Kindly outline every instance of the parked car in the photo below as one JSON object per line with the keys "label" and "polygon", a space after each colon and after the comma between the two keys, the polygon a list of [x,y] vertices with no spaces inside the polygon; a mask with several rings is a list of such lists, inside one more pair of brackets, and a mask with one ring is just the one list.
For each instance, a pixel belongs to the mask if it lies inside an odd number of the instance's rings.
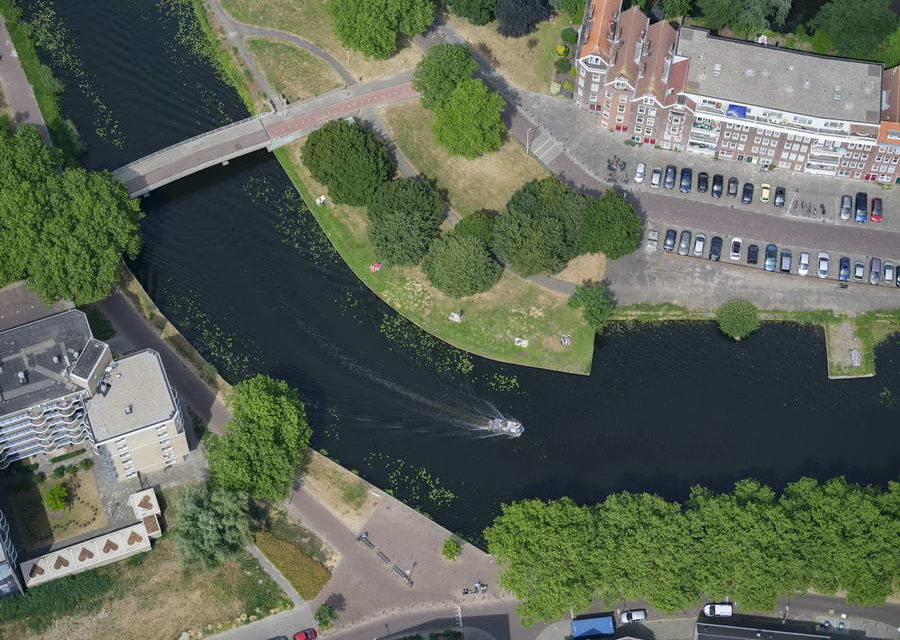
{"label": "parked car", "polygon": [[316,640],[317,636],[316,630],[312,628],[309,628],[302,631],[295,633],[292,640]]}
{"label": "parked car", "polygon": [[760,202],[764,203],[768,203],[770,201],[771,193],[771,186],[767,183],[763,183],[760,187]]}
{"label": "parked car", "polygon": [[849,257],[845,257],[841,257],[839,264],[839,270],[838,279],[843,282],[849,281],[850,271],[850,261]]}
{"label": "parked car", "polygon": [[758,263],[758,256],[759,250],[758,245],[752,244],[748,246],[747,255],[747,264],[752,264],[754,265]]}
{"label": "parked car", "polygon": [[742,238],[734,238],[731,243],[730,260],[740,260],[742,247]]}
{"label": "parked car", "polygon": [[779,270],[783,273],[790,273],[792,264],[792,252],[788,249],[783,249],[781,253],[780,260],[780,265]]}
{"label": "parked car", "polygon": [[650,230],[647,234],[647,240],[645,246],[646,251],[650,252],[654,252],[658,248],[659,232],[655,230]]}
{"label": "parked car", "polygon": [[880,258],[873,258],[870,260],[869,283],[875,285],[879,284],[881,279],[881,262]]}
{"label": "parked car", "polygon": [[774,201],[773,203],[775,207],[783,208],[785,205],[785,195],[786,193],[784,187],[776,187],[774,197]]}
{"label": "parked car", "polygon": [[867,194],[863,192],[857,192],[855,199],[855,221],[859,223],[864,223],[866,220],[868,212],[867,207]]}
{"label": "parked car", "polygon": [[681,234],[680,242],[678,251],[679,255],[688,255],[690,247],[692,235],[690,231],[685,230]]}
{"label": "parked car", "polygon": [[659,188],[662,180],[662,169],[656,166],[653,170],[651,175],[650,186],[654,188]]}
{"label": "parked car", "polygon": [[711,241],[710,245],[709,260],[719,261],[721,256],[721,252],[723,244],[722,237],[714,236]]}
{"label": "parked car", "polygon": [[896,284],[897,287],[900,287],[900,269],[897,269]]}
{"label": "parked car", "polygon": [[809,253],[802,252],[799,259],[798,266],[798,275],[803,276],[808,275],[809,271],[809,267],[810,257]]}
{"label": "parked car", "polygon": [[723,191],[724,179],[721,174],[717,174],[713,176],[712,185],[711,196],[715,198],[721,198]]}
{"label": "parked car", "polygon": [[874,222],[882,222],[883,218],[882,207],[882,198],[873,198],[871,202],[871,209],[870,220]]}
{"label": "parked car", "polygon": [[705,172],[701,172],[698,175],[697,191],[701,193],[707,193],[709,186],[709,175]]}
{"label": "parked car", "polygon": [[664,186],[666,189],[670,189],[674,188],[675,184],[676,176],[676,167],[673,165],[667,165],[665,172]]}
{"label": "parked car", "polygon": [[673,251],[676,243],[677,233],[675,229],[669,229],[666,234],[664,245],[664,250],[669,252]]}
{"label": "parked car", "polygon": [[644,162],[639,162],[636,167],[634,175],[634,181],[637,183],[642,183],[644,179],[645,175],[645,171],[646,167]]}
{"label": "parked car", "polygon": [[738,193],[738,188],[739,182],[736,177],[732,177],[728,179],[727,192],[728,197],[736,197]]}
{"label": "parked car", "polygon": [[689,168],[683,168],[681,171],[680,180],[680,184],[679,188],[680,192],[685,193],[690,193],[692,186],[692,170]]}
{"label": "parked car", "polygon": [[840,219],[845,221],[850,219],[852,215],[853,205],[853,200],[851,196],[847,195],[843,195],[841,199],[840,214]]}
{"label": "parked car", "polygon": [[864,263],[861,261],[856,261],[854,264],[854,271],[853,278],[858,281],[862,281],[864,276]]}
{"label": "parked car", "polygon": [[883,281],[889,285],[893,284],[895,276],[895,265],[890,262],[884,262],[884,268]]}
{"label": "parked car", "polygon": [[744,204],[748,204],[752,203],[753,196],[754,192],[754,184],[747,182],[743,186],[741,201]]}
{"label": "parked car", "polygon": [[697,234],[694,241],[693,250],[693,254],[696,256],[702,256],[705,250],[706,238],[705,234]]}
{"label": "parked car", "polygon": [[733,605],[730,603],[711,603],[703,606],[703,612],[706,617],[729,617],[733,615]]}
{"label": "parked car", "polygon": [[619,624],[628,624],[634,622],[646,620],[647,616],[647,613],[645,609],[636,609],[632,610],[624,610],[620,615]]}
{"label": "parked car", "polygon": [[773,244],[769,244],[766,248],[765,255],[764,269],[770,272],[774,272],[776,267],[777,246]]}
{"label": "parked car", "polygon": [[818,255],[818,261],[817,276],[820,278],[827,278],[829,274],[829,267],[830,257],[827,252],[820,252]]}

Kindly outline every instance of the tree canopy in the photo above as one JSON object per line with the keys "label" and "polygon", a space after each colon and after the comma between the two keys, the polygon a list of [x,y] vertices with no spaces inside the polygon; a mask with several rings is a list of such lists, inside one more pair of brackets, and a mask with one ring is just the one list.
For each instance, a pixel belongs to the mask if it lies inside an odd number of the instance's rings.
{"label": "tree canopy", "polygon": [[431,283],[439,290],[449,296],[459,298],[473,295],[487,290],[494,286],[501,276],[502,268],[485,245],[483,241],[473,235],[450,233],[436,239],[423,260],[423,270]]}
{"label": "tree canopy", "polygon": [[249,523],[248,498],[246,494],[233,492],[219,488],[214,488],[208,483],[185,486],[179,498],[176,510],[177,516],[171,530],[178,544],[183,561],[186,566],[216,566],[244,548],[250,538]]}
{"label": "tree canopy", "polygon": [[343,120],[334,120],[310,134],[302,150],[302,161],[316,180],[328,188],[329,194],[335,203],[363,206],[380,185],[390,180],[395,171],[386,146],[371,130],[357,122],[351,124]]}
{"label": "tree canopy", "polygon": [[64,510],[69,505],[70,496],[68,486],[63,481],[52,486],[44,493],[43,500],[46,507],[51,510],[56,511]]}
{"label": "tree canopy", "polygon": [[891,5],[891,0],[831,0],[819,9],[809,26],[828,32],[832,37],[832,45],[836,53],[843,56],[866,59],[871,59],[876,56],[888,37],[898,26],[898,17]]}
{"label": "tree canopy", "polygon": [[697,6],[703,17],[705,25],[712,29],[728,28],[739,33],[747,34],[766,29],[772,29],[783,25],[791,7],[791,0],[744,0],[740,2],[734,2],[730,0],[697,0]]}
{"label": "tree canopy", "polygon": [[416,179],[403,178],[393,180],[381,186],[372,197],[368,209],[368,234],[375,248],[378,259],[388,265],[414,265],[420,262],[439,233],[439,226],[444,214],[443,202],[435,189],[427,183]]}
{"label": "tree canopy", "polygon": [[485,212],[477,212],[462,218],[453,228],[453,233],[458,236],[470,235],[479,239],[488,247],[492,246],[493,240],[493,217]]}
{"label": "tree canopy", "polygon": [[599,198],[592,198],[587,205],[584,214],[584,225],[579,252],[586,253],[602,252],[610,259],[618,259],[635,251],[639,247],[642,223],[630,204],[610,188]]}
{"label": "tree canopy", "polygon": [[[496,17],[498,21],[498,32],[502,35],[509,37],[520,37],[532,32],[539,22],[549,19],[551,10],[546,0],[496,0]],[[579,17],[577,22],[581,22]]]}
{"label": "tree canopy", "polygon": [[748,336],[760,326],[759,314],[758,310],[752,303],[744,301],[731,301],[723,304],[716,310],[716,320],[721,331],[727,335],[738,340]]}
{"label": "tree canopy", "polygon": [[662,0],[662,8],[666,19],[670,20],[688,15],[692,8],[693,4],[693,0]]}
{"label": "tree canopy", "polygon": [[65,298],[83,304],[105,298],[116,280],[123,253],[134,258],[142,245],[138,223],[142,215],[139,202],[130,198],[125,187],[107,172],[91,172],[79,167],[63,167],[62,156],[58,150],[46,147],[34,126],[22,125],[14,132],[0,126],[0,286],[25,278],[30,286],[47,304]]}
{"label": "tree canopy", "polygon": [[291,486],[296,468],[311,436],[304,407],[298,393],[284,382],[264,375],[259,375],[236,384],[228,402],[234,418],[225,425],[225,435],[212,441],[209,450],[209,468],[211,477],[217,485],[231,490],[245,492],[253,497],[275,501],[283,499]]}
{"label": "tree canopy", "polygon": [[474,25],[479,26],[484,25],[493,20],[496,6],[496,0],[450,0],[449,4],[451,12],[455,15],[464,18]]}
{"label": "tree canopy", "polygon": [[478,66],[474,58],[465,44],[440,44],[428,49],[416,66],[412,82],[413,88],[421,94],[421,104],[426,108],[431,109],[447,100],[460,83],[472,77]]}
{"label": "tree canopy", "polygon": [[579,285],[569,299],[569,306],[576,308],[581,308],[584,320],[598,331],[602,330],[608,322],[615,308],[614,298],[604,283],[594,283],[586,285]]}
{"label": "tree canopy", "polygon": [[435,107],[435,119],[433,130],[436,140],[452,155],[459,155],[471,159],[483,154],[499,149],[502,144],[505,127],[501,118],[505,104],[500,95],[491,91],[478,79],[468,79],[459,83],[447,99]]}
{"label": "tree canopy", "polygon": [[411,37],[423,32],[431,25],[434,17],[434,6],[432,0],[328,0],[328,10],[331,15],[335,34],[346,48],[358,51],[367,56],[378,59],[387,59],[398,50],[398,42],[401,35]]}
{"label": "tree canopy", "polygon": [[556,0],[550,4],[566,13],[573,24],[581,24],[585,11],[585,0]]}

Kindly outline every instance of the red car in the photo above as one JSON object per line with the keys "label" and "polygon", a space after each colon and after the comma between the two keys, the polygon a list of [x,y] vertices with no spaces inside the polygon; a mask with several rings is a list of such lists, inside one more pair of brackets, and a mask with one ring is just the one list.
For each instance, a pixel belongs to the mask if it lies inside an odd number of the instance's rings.
{"label": "red car", "polygon": [[316,640],[317,634],[316,630],[312,628],[308,628],[293,635],[293,640]]}
{"label": "red car", "polygon": [[881,222],[883,218],[882,207],[882,202],[881,198],[873,198],[871,202],[871,209],[870,220],[873,222]]}

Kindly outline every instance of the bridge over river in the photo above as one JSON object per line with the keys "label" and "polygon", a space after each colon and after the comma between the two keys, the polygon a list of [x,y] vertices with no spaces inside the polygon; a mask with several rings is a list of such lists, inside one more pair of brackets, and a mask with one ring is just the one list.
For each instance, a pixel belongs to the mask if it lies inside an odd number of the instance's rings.
{"label": "bridge over river", "polygon": [[156,152],[115,170],[112,174],[125,184],[131,197],[138,197],[164,185],[212,166],[261,149],[273,150],[306,135],[328,121],[352,115],[367,107],[388,105],[419,98],[411,86],[411,71],[367,83],[333,91],[304,101],[293,103],[275,111],[251,117],[189,139]]}

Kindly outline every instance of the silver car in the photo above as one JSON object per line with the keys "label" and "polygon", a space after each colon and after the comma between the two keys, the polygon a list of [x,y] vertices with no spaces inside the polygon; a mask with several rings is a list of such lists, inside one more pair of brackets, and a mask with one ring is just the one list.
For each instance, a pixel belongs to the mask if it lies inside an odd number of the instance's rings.
{"label": "silver car", "polygon": [[852,217],[853,204],[853,200],[851,196],[847,195],[843,195],[841,199],[840,214],[840,220],[848,220]]}
{"label": "silver car", "polygon": [[697,234],[694,242],[693,251],[693,255],[698,256],[703,256],[705,250],[706,236],[703,234]]}
{"label": "silver car", "polygon": [[642,183],[644,179],[645,175],[645,170],[646,168],[645,163],[641,162],[637,164],[634,176],[634,181],[637,183]]}
{"label": "silver car", "polygon": [[895,276],[895,265],[890,262],[884,262],[884,274],[883,279],[885,283],[889,285],[893,284]]}
{"label": "silver car", "polygon": [[818,263],[817,276],[820,278],[827,278],[829,274],[829,263],[830,257],[827,252],[820,252],[818,255]]}
{"label": "silver car", "polygon": [[684,230],[681,235],[679,247],[678,252],[679,255],[688,255],[690,249],[691,243],[691,239],[692,235],[690,231]]}
{"label": "silver car", "polygon": [[655,167],[651,173],[650,186],[654,188],[659,188],[662,180],[662,169],[659,167]]}
{"label": "silver car", "polygon": [[881,279],[881,258],[871,258],[870,264],[869,283],[873,285],[879,284]]}
{"label": "silver car", "polygon": [[810,258],[810,254],[803,251],[800,255],[798,266],[798,275],[803,276],[808,275],[809,271]]}

